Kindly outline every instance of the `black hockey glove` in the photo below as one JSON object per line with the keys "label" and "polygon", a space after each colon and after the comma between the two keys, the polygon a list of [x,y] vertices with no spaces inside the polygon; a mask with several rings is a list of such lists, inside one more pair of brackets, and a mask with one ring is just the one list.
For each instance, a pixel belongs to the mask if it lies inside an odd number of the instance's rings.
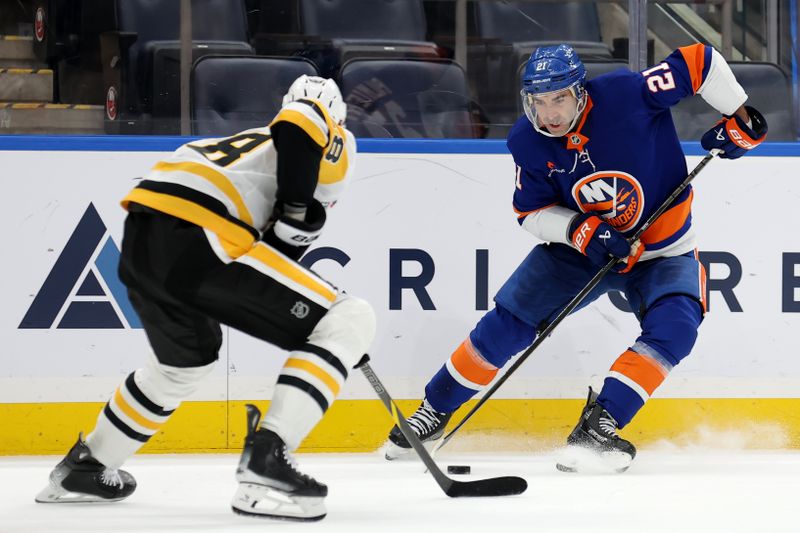
{"label": "black hockey glove", "polygon": [[765,118],[754,107],[744,106],[751,120],[752,128],[747,125],[738,115],[726,116],[719,121],[707,132],[703,136],[701,140],[702,147],[706,150],[718,149],[722,151],[718,156],[722,158],[733,159],[739,158],[765,140],[768,128]]}
{"label": "black hockey glove", "polygon": [[311,244],[319,237],[326,220],[326,210],[319,201],[313,199],[306,209],[304,220],[294,218],[285,213],[282,204],[278,203],[275,208],[273,214],[274,222],[263,235],[262,240],[282,253],[295,261],[299,260]]}

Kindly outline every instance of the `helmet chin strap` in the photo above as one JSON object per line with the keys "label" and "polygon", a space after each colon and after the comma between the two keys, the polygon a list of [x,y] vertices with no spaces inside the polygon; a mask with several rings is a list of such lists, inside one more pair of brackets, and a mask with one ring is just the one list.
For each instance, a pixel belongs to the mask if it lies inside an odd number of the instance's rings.
{"label": "helmet chin strap", "polygon": [[[578,99],[576,105],[576,110],[573,118],[569,126],[563,134],[557,135],[551,133],[544,127],[540,127],[539,124],[538,116],[534,110],[533,113],[533,120],[531,121],[536,131],[546,136],[553,138],[563,137],[573,130],[581,115],[585,108],[587,100],[585,92],[582,98]],[[574,92],[574,88],[570,88]]]}

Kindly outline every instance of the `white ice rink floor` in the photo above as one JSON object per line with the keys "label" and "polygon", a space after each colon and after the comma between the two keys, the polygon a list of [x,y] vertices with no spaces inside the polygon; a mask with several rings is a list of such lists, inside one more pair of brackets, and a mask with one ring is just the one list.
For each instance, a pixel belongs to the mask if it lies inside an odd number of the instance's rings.
{"label": "white ice rink floor", "polygon": [[528,455],[444,454],[437,460],[444,470],[446,464],[470,464],[473,474],[456,478],[465,479],[514,474],[528,479],[528,492],[515,497],[448,499],[417,461],[387,463],[377,454],[298,454],[300,468],[329,485],[328,516],[320,522],[294,523],[240,517],[230,512],[229,501],[235,489],[234,472],[238,455],[203,455],[137,456],[125,467],[137,477],[138,489],[128,501],[112,504],[43,505],[34,503],[34,496],[44,485],[57,457],[0,457],[0,533],[65,532],[85,533],[248,532],[258,531],[347,533],[426,532],[493,533],[515,532],[722,533],[800,533],[800,453],[790,452],[642,450],[629,471],[622,475],[579,475],[556,472],[553,454]]}

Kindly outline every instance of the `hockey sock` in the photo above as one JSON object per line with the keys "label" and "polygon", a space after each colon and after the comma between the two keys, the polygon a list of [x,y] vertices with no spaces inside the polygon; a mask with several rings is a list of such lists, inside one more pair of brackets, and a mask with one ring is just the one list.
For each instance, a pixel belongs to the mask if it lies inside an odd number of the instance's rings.
{"label": "hockey sock", "polygon": [[86,442],[95,458],[109,468],[116,469],[152,437],[180,404],[182,400],[190,396],[196,389],[199,382],[214,368],[214,363],[199,367],[174,367],[161,364],[152,353],[145,366],[129,375],[117,389],[100,414],[95,429],[86,437]]}
{"label": "hockey sock", "polygon": [[86,442],[94,457],[108,468],[117,469],[155,434],[172,413],[177,406],[165,406],[157,404],[147,397],[137,383],[136,375],[140,370],[130,374],[116,390],[99,415],[94,430],[86,437]]}
{"label": "hockey sock", "polygon": [[306,436],[319,421],[335,399],[348,375],[347,369],[340,359],[327,350],[311,344],[306,344],[298,350],[293,351],[280,372],[269,409],[260,425],[277,433],[285,441],[288,451],[294,451]]}
{"label": "hockey sock", "polygon": [[679,295],[671,295],[654,303],[642,319],[642,334],[631,348],[622,354],[614,363],[605,379],[603,388],[597,400],[616,420],[620,428],[628,424],[667,376],[674,366],[688,355],[697,337],[697,329],[702,319],[701,307],[697,301],[687,296]]}
{"label": "hockey sock", "polygon": [[452,412],[492,381],[498,371],[497,367],[486,361],[473,345],[471,340],[467,338],[458,347],[425,388],[426,398],[434,409],[440,412]]}
{"label": "hockey sock", "polygon": [[425,388],[426,397],[433,408],[441,412],[450,412],[454,411],[492,381],[498,372],[513,355],[530,345],[535,337],[535,328],[524,323],[499,305],[482,317],[467,339],[463,341]]}

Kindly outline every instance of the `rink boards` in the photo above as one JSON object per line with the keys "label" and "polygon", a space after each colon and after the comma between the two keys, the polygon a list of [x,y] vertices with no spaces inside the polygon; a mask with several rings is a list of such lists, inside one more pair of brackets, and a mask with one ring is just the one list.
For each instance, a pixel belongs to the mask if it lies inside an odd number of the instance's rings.
{"label": "rink boards", "polygon": [[[99,408],[126,374],[141,365],[149,347],[115,272],[124,213],[117,202],[159,158],[183,141],[175,138],[126,138],[0,137],[6,191],[1,228],[5,261],[0,281],[5,304],[0,308],[0,339],[4,348],[0,376],[0,454],[61,453],[81,430],[90,431]],[[514,185],[514,166],[501,141],[366,141],[361,142],[354,181],[331,214],[324,234],[306,258],[330,282],[372,302],[378,317],[378,334],[371,352],[374,368],[389,389],[405,410],[413,410],[427,381],[490,305],[492,296],[537,241],[517,225],[510,203]],[[800,298],[800,238],[794,228],[800,190],[794,169],[800,150],[793,145],[770,145],[739,161],[713,161],[696,180],[693,222],[699,236],[701,258],[709,269],[710,309],[693,352],[674,372],[625,433],[639,445],[663,439],[679,442],[699,442],[722,433],[731,444],[762,447],[800,447],[800,360],[797,356]],[[561,441],[575,422],[588,384],[599,387],[610,364],[638,335],[638,325],[620,297],[604,298],[564,322],[464,429],[460,445],[470,449],[525,449],[548,447]],[[145,448],[153,452],[238,449],[244,426],[244,402],[256,401],[263,407],[285,357],[281,351],[227,328],[219,363],[212,375]],[[378,447],[391,423],[364,379],[354,373],[328,416],[304,443],[305,450],[364,451]],[[697,145],[686,145],[690,168],[702,155]]]}

